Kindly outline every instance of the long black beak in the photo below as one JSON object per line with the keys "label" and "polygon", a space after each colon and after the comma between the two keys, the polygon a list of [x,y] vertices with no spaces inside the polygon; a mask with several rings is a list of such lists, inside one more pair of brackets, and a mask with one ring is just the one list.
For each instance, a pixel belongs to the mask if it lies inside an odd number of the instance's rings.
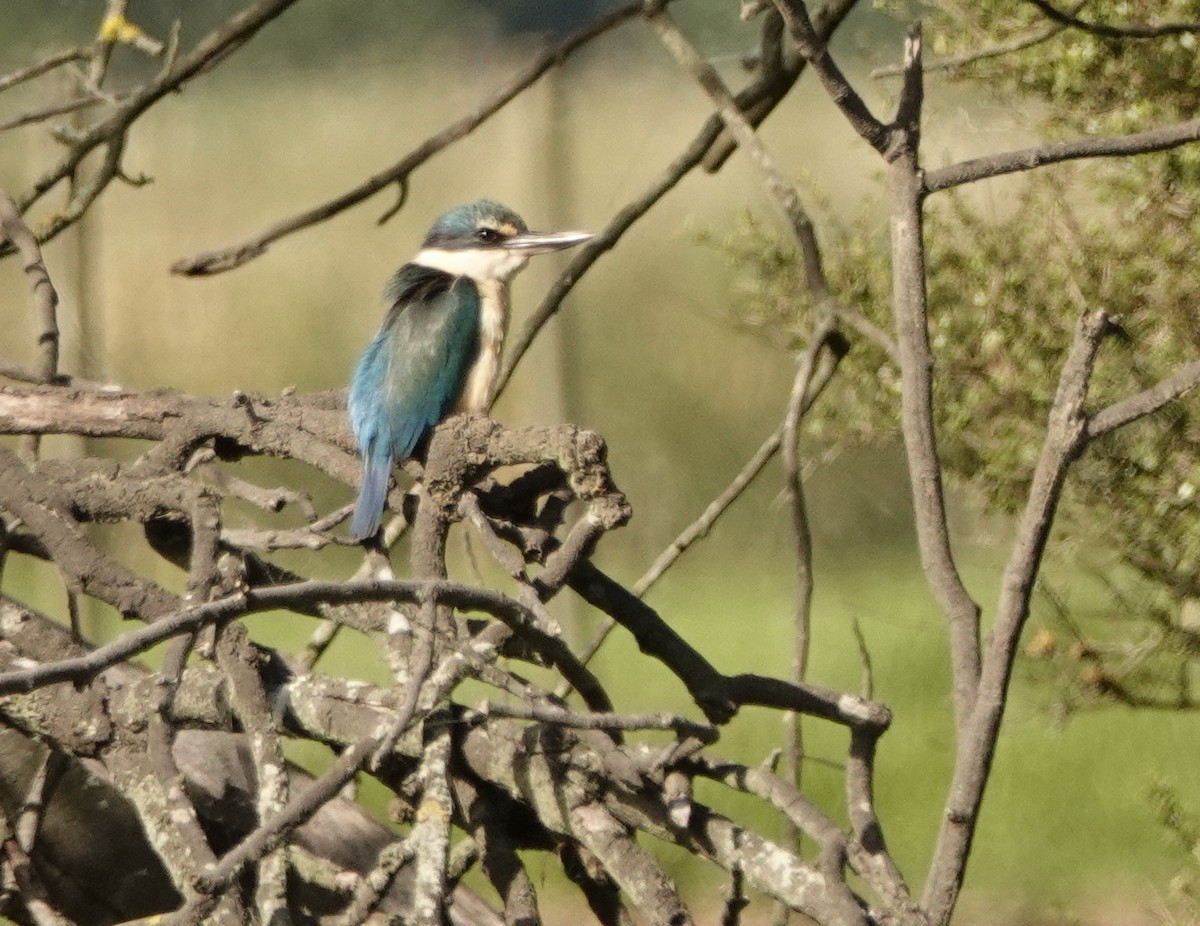
{"label": "long black beak", "polygon": [[528,232],[511,237],[504,242],[505,248],[529,254],[542,254],[574,246],[587,241],[593,237],[591,233],[576,231],[564,232]]}

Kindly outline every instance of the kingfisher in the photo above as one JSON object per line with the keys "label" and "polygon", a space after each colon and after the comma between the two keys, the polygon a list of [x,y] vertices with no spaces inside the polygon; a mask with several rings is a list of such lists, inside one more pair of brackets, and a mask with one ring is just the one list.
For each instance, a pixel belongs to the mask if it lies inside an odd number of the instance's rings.
{"label": "kingfisher", "polygon": [[593,237],[586,232],[532,232],[513,210],[485,198],[450,210],[435,220],[417,256],[394,273],[383,294],[389,308],[379,331],[362,356],[354,373],[349,396],[350,420],[363,462],[363,481],[349,533],[358,541],[374,536],[380,525],[393,463],[412,457],[431,428],[454,413],[486,413],[494,397],[500,354],[509,319],[511,278],[525,266],[530,256],[572,247]]}

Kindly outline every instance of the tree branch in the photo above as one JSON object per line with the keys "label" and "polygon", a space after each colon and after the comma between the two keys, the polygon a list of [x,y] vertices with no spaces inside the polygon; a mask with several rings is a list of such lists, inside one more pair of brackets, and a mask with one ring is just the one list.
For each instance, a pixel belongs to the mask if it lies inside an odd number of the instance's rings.
{"label": "tree branch", "polygon": [[1200,119],[1192,119],[1175,125],[1121,136],[1081,138],[984,156],[926,172],[922,181],[925,193],[935,193],[957,186],[1016,172],[1021,172],[1070,160],[1101,157],[1124,157],[1167,150],[1200,140]]}
{"label": "tree branch", "polygon": [[824,87],[831,100],[841,111],[854,130],[877,151],[883,155],[891,144],[889,129],[874,116],[829,54],[827,40],[818,35],[803,3],[798,0],[773,0],[801,54],[808,62]]}
{"label": "tree branch", "polygon": [[943,820],[922,902],[933,926],[948,923],[960,889],[1005,708],[1008,686],[1021,632],[1029,612],[1029,602],[1068,469],[1087,444],[1087,421],[1083,408],[1101,340],[1114,329],[1107,315],[1100,311],[1084,314],[1078,323],[1071,352],[1063,366],[1046,433],[1010,557],[1003,574],[996,616],[973,707],[965,723],[960,722],[955,764]]}
{"label": "tree branch", "polygon": [[898,111],[899,154],[892,159],[889,172],[894,309],[901,366],[901,419],[922,564],[933,592],[949,624],[955,717],[960,730],[972,708],[979,675],[979,609],[962,582],[951,547],[934,421],[933,394],[933,358],[929,336],[923,216],[922,170],[919,163],[921,79],[920,33],[911,33],[905,49],[905,88]]}
{"label": "tree branch", "polygon": [[1074,14],[1060,10],[1046,0],[1025,0],[1034,6],[1048,18],[1064,27],[1074,28],[1106,38],[1123,39],[1151,39],[1183,34],[1193,34],[1200,33],[1200,22],[1170,22],[1155,24],[1129,24],[1117,26],[1083,20]]}
{"label": "tree branch", "polygon": [[1200,359],[1188,363],[1171,376],[1135,395],[1119,401],[1090,416],[1087,422],[1087,439],[1091,441],[1110,432],[1151,414],[1200,385]]}
{"label": "tree branch", "polygon": [[640,9],[640,3],[630,3],[595,21],[556,45],[544,51],[475,110],[424,141],[399,161],[341,195],[288,218],[279,221],[235,244],[180,259],[171,266],[172,273],[187,275],[209,275],[233,269],[264,253],[270,244],[288,235],[321,222],[335,215],[394,184],[406,185],[413,172],[435,155],[475,130],[551,69],[562,64],[570,55],[603,34],[635,17]]}

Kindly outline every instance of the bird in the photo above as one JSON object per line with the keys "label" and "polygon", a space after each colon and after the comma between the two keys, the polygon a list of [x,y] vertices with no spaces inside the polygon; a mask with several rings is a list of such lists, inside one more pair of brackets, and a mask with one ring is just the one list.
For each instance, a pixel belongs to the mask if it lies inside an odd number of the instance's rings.
{"label": "bird", "polygon": [[384,290],[384,301],[389,307],[380,329],[362,355],[354,371],[348,401],[350,421],[362,461],[363,477],[350,528],[350,537],[359,542],[372,538],[379,529],[393,465],[417,454],[426,435],[441,421],[458,412],[486,413],[494,397],[501,349],[509,321],[511,278],[525,266],[530,256],[570,248],[592,238],[587,232],[531,232],[515,211],[488,198],[451,208],[434,221],[417,255],[394,274]]}

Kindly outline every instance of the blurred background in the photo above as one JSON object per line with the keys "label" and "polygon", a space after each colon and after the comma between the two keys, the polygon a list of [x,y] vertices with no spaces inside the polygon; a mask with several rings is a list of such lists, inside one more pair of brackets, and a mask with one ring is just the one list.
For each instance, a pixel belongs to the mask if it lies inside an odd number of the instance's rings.
{"label": "blurred background", "polygon": [[[389,275],[415,252],[432,218],[450,206],[484,195],[513,206],[533,228],[599,228],[659,175],[710,114],[706,99],[638,23],[620,27],[547,76],[474,133],[418,170],[405,208],[381,227],[375,219],[393,203],[393,189],[280,243],[241,269],[206,279],[174,277],[167,269],[178,258],[222,246],[348,189],[477,106],[536,50],[617,4],[450,0],[434,4],[305,0],[215,70],[152,109],[132,131],[125,169],[154,179],[147,187],[113,184],[82,222],[46,247],[47,263],[62,296],[63,370],[137,389],[172,388],[205,395],[341,388],[382,317],[381,290]],[[572,421],[605,435],[615,476],[634,507],[633,522],[605,542],[600,561],[630,584],[727,483],[783,417],[794,358],[735,321],[746,280],[719,245],[746,213],[782,229],[772,203],[744,158],[735,155],[717,175],[691,174],[584,277],[524,360],[494,414],[508,425]],[[1021,665],[958,921],[1029,923],[1155,922],[1180,857],[1158,823],[1148,793],[1157,781],[1193,782],[1197,719],[1177,714],[1140,715],[1117,708],[1060,721],[1029,667]],[[872,655],[875,695],[895,711],[896,723],[881,745],[877,785],[884,830],[911,883],[922,883],[953,758],[944,628],[917,561],[902,458],[896,447],[876,446],[845,453],[811,471],[807,485],[818,559],[811,681],[858,691],[861,669],[849,621],[857,617]],[[775,464],[707,539],[689,552],[648,598],[665,618],[725,671],[788,672],[795,555]],[[862,216],[884,227],[878,163],[807,76],[765,125],[762,136],[788,169],[833,215]],[[935,83],[930,89],[925,154],[933,165],[1029,141],[1025,114],[978,93]],[[86,0],[0,0],[0,74],[94,35],[103,4]],[[877,112],[888,112],[893,86],[868,72],[898,58],[906,21],[864,7],[840,31],[834,50]],[[727,0],[690,0],[672,8],[688,34],[734,86],[757,33]],[[989,609],[1010,528],[958,493],[952,498],[956,535],[972,592]],[[185,46],[242,6],[230,0],[133,2],[129,17],[154,37],[181,21]],[[7,359],[30,362],[36,353],[27,287],[16,261],[0,263],[0,349]],[[22,190],[57,154],[44,126],[0,134],[0,188]],[[805,785],[827,809],[840,806],[842,731],[809,724]],[[783,740],[777,716],[747,710],[723,736],[721,751],[756,764]],[[639,675],[614,691],[623,710],[689,708],[670,678]],[[9,566],[15,594],[56,613],[63,605],[55,577],[21,559]],[[553,255],[534,262],[515,284],[515,332],[567,258]],[[251,470],[265,482],[304,482],[324,510],[351,500],[350,489],[266,461]],[[295,554],[289,564],[313,576],[347,576],[356,564],[352,553]],[[618,632],[598,657],[601,678],[616,678],[637,652]],[[254,626],[262,639],[294,647],[311,625],[259,617]],[[111,86],[158,67],[130,49],[115,50]],[[1103,594],[1086,576],[1056,576],[1077,610]],[[342,650],[326,666],[384,681],[387,671]],[[0,97],[0,122],[38,104],[38,87]],[[580,607],[568,612],[572,639],[590,638],[595,618]],[[992,183],[970,194],[1002,211],[1006,188]],[[111,543],[140,548],[139,532],[116,528]],[[51,453],[76,453],[70,440],[50,441]],[[179,588],[182,577],[161,566],[160,581]],[[711,872],[680,870],[680,879],[705,879]],[[97,608],[88,619],[117,624]]]}

